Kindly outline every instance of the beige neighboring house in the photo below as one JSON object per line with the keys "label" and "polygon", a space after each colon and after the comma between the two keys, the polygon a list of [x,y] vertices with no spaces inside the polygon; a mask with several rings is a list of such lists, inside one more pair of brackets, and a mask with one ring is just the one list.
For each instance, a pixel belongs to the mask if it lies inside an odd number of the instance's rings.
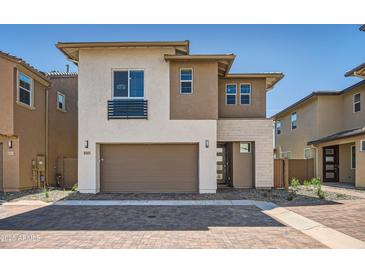
{"label": "beige neighboring house", "polygon": [[190,54],[188,41],[177,42],[106,42],[60,43],[56,45],[66,57],[78,65],[79,74],[78,81],[79,132],[78,153],[78,188],[80,192],[88,193],[107,192],[187,192],[216,193],[218,183],[240,188],[273,188],[272,119],[266,119],[266,93],[283,77],[283,73],[246,73],[234,74],[229,71],[235,58],[234,54]]}
{"label": "beige neighboring house", "polygon": [[[50,128],[61,126],[64,131],[74,131],[66,137],[71,138],[77,143],[77,126],[69,127],[69,124],[62,122],[62,118],[54,116],[53,109],[56,109],[57,102],[52,90],[52,80],[45,74],[36,69],[21,59],[0,51],[0,191],[18,191],[42,186],[44,182],[54,182],[49,167],[54,164],[48,161],[48,155],[50,159],[58,158],[53,153],[59,153],[65,145],[62,144],[72,144],[71,140],[62,138],[67,135],[60,134],[58,137],[51,134],[51,140],[47,133]],[[76,116],[75,120],[77,123],[77,109],[73,109],[72,112]],[[77,150],[74,148],[73,158],[77,158]],[[49,107],[49,113],[47,110],[47,104]],[[51,153],[49,145],[52,145]],[[73,100],[71,96],[69,101]]]}
{"label": "beige neighboring house", "polygon": [[326,182],[343,182],[354,183],[359,187],[365,187],[365,169],[361,168],[365,163],[365,80],[340,91],[314,92],[280,112],[273,116],[276,122],[275,131],[275,154],[276,158],[290,158],[294,159],[315,158],[315,165],[316,175]]}

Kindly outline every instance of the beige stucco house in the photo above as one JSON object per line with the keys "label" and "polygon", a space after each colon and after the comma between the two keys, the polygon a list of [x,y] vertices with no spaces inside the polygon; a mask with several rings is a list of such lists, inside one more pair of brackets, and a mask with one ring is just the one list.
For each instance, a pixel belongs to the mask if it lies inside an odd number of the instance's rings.
{"label": "beige stucco house", "polygon": [[[77,126],[70,127],[70,122],[64,121],[67,111],[67,104],[71,104],[73,96],[69,98],[63,97],[64,101],[60,102],[53,84],[53,80],[21,59],[0,51],[0,191],[10,192],[39,187],[48,184],[55,184],[53,168],[56,164],[55,160],[61,152],[68,153],[68,151],[62,152],[66,144],[72,144],[72,140],[77,143]],[[74,108],[69,114],[76,116],[73,118],[77,123],[77,108]],[[76,147],[69,147],[68,150],[73,149],[72,157],[77,158],[77,151]],[[59,136],[54,136],[55,128],[59,128]],[[69,133],[60,134],[61,130]],[[74,105],[78,106],[76,98]],[[56,89],[61,92],[64,89]]]}
{"label": "beige stucco house", "polygon": [[235,58],[233,54],[204,55],[190,55],[188,41],[181,42],[102,42],[80,43],[58,43],[57,47],[78,66],[79,73],[78,82],[79,99],[78,156],[78,176],[79,192],[92,193],[101,192],[187,192],[214,193],[220,183],[236,187],[273,187],[272,119],[266,119],[266,92],[270,89],[283,77],[283,73],[246,73],[236,74],[230,73],[230,68]]}
{"label": "beige stucco house", "polygon": [[341,91],[313,92],[308,96],[299,101],[273,116],[276,122],[275,131],[275,156],[278,158],[291,158],[295,159],[314,158],[316,174],[324,181],[331,182],[345,182],[354,183],[360,187],[365,187],[365,170],[360,167],[365,165],[365,112],[364,108],[365,102],[365,79]]}

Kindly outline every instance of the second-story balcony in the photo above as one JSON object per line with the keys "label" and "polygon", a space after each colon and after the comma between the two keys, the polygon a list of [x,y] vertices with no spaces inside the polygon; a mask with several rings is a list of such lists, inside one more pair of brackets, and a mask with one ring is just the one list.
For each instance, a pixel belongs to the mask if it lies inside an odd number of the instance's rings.
{"label": "second-story balcony", "polygon": [[108,119],[148,119],[148,101],[143,99],[115,99],[113,100],[109,100],[107,105],[108,111]]}

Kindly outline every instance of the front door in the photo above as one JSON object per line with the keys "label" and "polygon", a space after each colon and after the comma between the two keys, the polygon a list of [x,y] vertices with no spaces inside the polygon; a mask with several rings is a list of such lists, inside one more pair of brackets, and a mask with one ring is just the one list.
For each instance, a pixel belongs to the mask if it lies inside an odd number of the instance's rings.
{"label": "front door", "polygon": [[217,149],[217,183],[220,184],[225,184],[226,182],[227,167],[226,160],[227,156],[226,155],[226,145],[222,144],[218,144]]}
{"label": "front door", "polygon": [[338,153],[339,149],[338,145],[336,146],[323,147],[323,181],[326,182],[338,182],[339,180],[339,164]]}

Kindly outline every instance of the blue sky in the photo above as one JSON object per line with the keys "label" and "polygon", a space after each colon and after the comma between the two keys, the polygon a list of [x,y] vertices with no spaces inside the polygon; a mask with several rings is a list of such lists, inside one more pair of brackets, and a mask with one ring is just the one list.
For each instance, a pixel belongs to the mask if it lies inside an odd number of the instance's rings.
{"label": "blue sky", "polygon": [[[43,71],[58,70],[65,70],[65,66],[68,62],[65,58],[54,46],[57,41],[131,41],[176,40],[190,40],[191,54],[206,53],[233,53],[237,56],[230,72],[259,72],[278,71],[282,72],[287,76],[268,94],[267,111],[269,116],[279,111],[315,90],[340,90],[360,80],[355,78],[347,78],[343,76],[346,71],[365,61],[365,33],[359,31],[359,25],[0,25],[0,50],[21,57],[34,66]],[[78,69],[72,65],[72,70]]]}

